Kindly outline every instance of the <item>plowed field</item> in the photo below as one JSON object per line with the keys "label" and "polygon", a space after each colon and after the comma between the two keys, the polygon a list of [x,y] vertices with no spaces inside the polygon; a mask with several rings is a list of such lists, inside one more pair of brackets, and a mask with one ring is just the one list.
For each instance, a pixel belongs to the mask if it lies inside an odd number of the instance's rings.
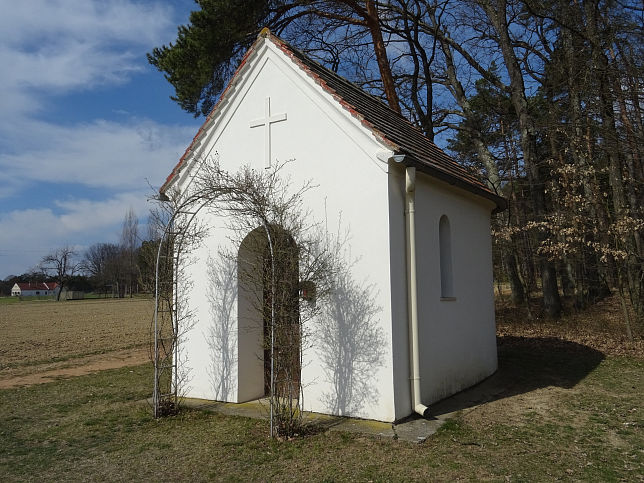
{"label": "plowed field", "polygon": [[0,305],[0,332],[2,339],[0,346],[0,388],[44,382],[55,378],[81,374],[98,370],[147,361],[153,306],[151,299],[132,299],[101,299],[61,302],[47,301],[24,302]]}

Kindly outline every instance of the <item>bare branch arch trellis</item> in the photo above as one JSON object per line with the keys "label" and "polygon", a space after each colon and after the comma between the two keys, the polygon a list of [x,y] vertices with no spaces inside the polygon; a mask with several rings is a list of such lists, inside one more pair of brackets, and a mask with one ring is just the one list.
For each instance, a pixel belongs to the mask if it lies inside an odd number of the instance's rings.
{"label": "bare branch arch trellis", "polygon": [[157,250],[155,266],[155,301],[153,327],[154,343],[152,356],[154,368],[153,410],[155,418],[172,413],[178,406],[180,380],[178,363],[179,353],[179,344],[182,316],[185,316],[179,295],[179,279],[182,258],[185,254],[186,243],[189,242],[189,231],[197,214],[210,201],[196,194],[178,203],[166,197],[160,200],[165,203],[170,215],[162,233]]}
{"label": "bare branch arch trellis", "polygon": [[[221,169],[217,160],[201,161],[183,193],[173,192],[160,197],[166,215],[157,252],[155,270],[154,344],[152,358],[154,365],[154,383],[153,404],[154,416],[159,417],[176,412],[181,395],[182,379],[180,345],[182,337],[190,327],[193,315],[185,300],[189,286],[185,270],[190,261],[190,249],[200,242],[206,231],[200,224],[197,215],[205,208],[219,216],[228,216],[237,230],[244,236],[255,228],[265,233],[269,259],[270,306],[265,307],[269,314],[269,332],[264,343],[270,354],[270,411],[271,435],[289,433],[296,426],[291,422],[301,414],[301,394],[286,396],[292,401],[296,399],[296,408],[289,404],[289,417],[281,418],[284,397],[277,388],[276,345],[276,325],[279,332],[281,318],[276,311],[280,281],[276,277],[276,261],[282,252],[277,227],[285,228],[303,248],[297,253],[306,254],[306,262],[301,264],[299,280],[315,281],[320,293],[329,282],[331,251],[326,248],[327,236],[322,236],[303,220],[308,220],[308,213],[301,211],[302,196],[311,186],[308,182],[298,189],[292,190],[287,180],[281,178],[280,171],[286,163],[277,164],[265,169],[257,170],[245,165],[232,174]],[[300,331],[302,320],[310,318],[316,309],[314,304],[307,307],[308,313],[304,316],[300,311]]]}

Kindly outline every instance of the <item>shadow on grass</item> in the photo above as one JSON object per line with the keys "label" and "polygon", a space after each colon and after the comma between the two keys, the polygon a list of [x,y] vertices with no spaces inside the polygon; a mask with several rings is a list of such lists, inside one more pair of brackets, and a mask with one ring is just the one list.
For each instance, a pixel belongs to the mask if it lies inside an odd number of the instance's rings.
{"label": "shadow on grass", "polygon": [[527,337],[503,336],[497,338],[499,365],[497,372],[477,385],[431,406],[431,416],[438,416],[475,406],[483,403],[505,398],[551,386],[569,389],[575,386],[599,365],[604,358],[602,352],[581,344],[552,337]]}

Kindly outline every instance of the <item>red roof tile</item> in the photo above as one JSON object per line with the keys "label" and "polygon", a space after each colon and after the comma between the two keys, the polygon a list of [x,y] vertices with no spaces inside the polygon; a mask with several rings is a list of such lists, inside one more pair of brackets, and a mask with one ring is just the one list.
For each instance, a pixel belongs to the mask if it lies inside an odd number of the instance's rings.
{"label": "red roof tile", "polygon": [[32,282],[26,283],[16,283],[21,290],[21,291],[26,290],[53,290],[57,287],[57,283],[53,282],[42,283]]}

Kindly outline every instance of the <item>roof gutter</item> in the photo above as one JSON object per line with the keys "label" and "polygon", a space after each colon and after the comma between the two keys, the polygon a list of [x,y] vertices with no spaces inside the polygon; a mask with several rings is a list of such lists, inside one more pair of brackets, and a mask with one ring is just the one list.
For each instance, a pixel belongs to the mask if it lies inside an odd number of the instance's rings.
{"label": "roof gutter", "polygon": [[[410,386],[412,410],[423,417],[427,417],[429,413],[429,408],[421,402],[419,350],[418,319],[416,260],[415,227],[415,204],[416,168],[412,166],[405,166],[405,209],[406,231],[406,264],[408,304],[408,334],[410,369]],[[405,163],[406,155],[394,155],[393,160],[398,163]]]}
{"label": "roof gutter", "polygon": [[460,188],[464,190],[492,201],[496,205],[492,212],[494,214],[504,211],[507,207],[507,200],[501,196],[485,189],[474,186],[460,179],[417,160],[414,156],[409,154],[403,155],[395,155],[394,158],[404,156],[406,165],[414,165],[420,171],[449,184]]}

